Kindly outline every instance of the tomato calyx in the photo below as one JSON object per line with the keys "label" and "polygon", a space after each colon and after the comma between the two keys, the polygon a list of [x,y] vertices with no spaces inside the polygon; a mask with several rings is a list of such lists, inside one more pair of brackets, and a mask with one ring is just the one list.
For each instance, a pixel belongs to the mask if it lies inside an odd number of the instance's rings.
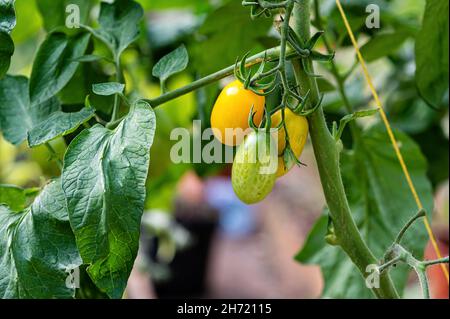
{"label": "tomato calyx", "polygon": [[264,72],[267,61],[267,53],[263,58],[257,71],[253,75],[251,69],[247,72],[247,62],[250,52],[247,52],[240,61],[237,57],[234,69],[234,74],[237,79],[244,84],[245,89],[250,90],[256,94],[262,96],[266,96],[270,94],[277,88],[276,77],[274,76],[272,80],[268,83],[258,83],[259,80],[273,75],[277,72],[273,70],[266,72]]}
{"label": "tomato calyx", "polygon": [[296,165],[301,167],[301,166],[305,167],[307,166],[305,163],[301,162],[299,158],[297,158],[292,149],[289,142],[287,142],[287,145],[283,153],[283,158],[285,165],[288,170],[295,166]]}

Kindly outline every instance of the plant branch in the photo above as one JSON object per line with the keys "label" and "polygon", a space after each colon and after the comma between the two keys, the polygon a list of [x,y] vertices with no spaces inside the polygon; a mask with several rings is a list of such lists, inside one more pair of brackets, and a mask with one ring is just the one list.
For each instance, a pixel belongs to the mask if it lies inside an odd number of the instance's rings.
{"label": "plant branch", "polygon": [[[114,98],[114,102],[113,111],[110,122],[111,123],[115,122],[117,119],[119,110],[120,102],[120,98],[118,94],[116,94]],[[115,59],[116,77],[116,81],[117,83],[121,83],[123,79],[122,74],[121,66],[120,61],[120,57],[116,57]]]}
{"label": "plant branch", "polygon": [[439,264],[448,263],[449,263],[449,258],[448,256],[440,259],[432,260],[423,261],[422,264],[425,268],[426,267]]}
{"label": "plant branch", "polygon": [[[310,125],[310,133],[318,166],[323,189],[333,222],[337,238],[341,247],[351,259],[365,278],[366,276],[366,269],[368,265],[377,264],[377,260],[364,241],[352,216],[344,188],[340,168],[339,149],[336,142],[328,129],[322,108],[320,108],[308,118]],[[293,61],[296,78],[302,94],[306,94],[309,90],[311,92],[307,108],[311,108],[318,103],[320,96],[316,78],[309,76],[305,66],[314,73],[312,60],[308,59],[304,66],[299,59]],[[310,0],[303,0],[295,5],[293,14],[294,20],[293,29],[305,43],[310,39]],[[379,298],[399,298],[388,273],[380,274],[380,288],[373,288],[374,294]]]}
{"label": "plant branch", "polygon": [[[169,101],[177,98],[203,87],[216,82],[234,73],[235,65],[231,65],[219,71],[204,77],[185,86],[167,93],[155,98],[145,100],[154,108],[155,108]],[[279,59],[280,55],[280,47],[275,47],[259,53],[255,55],[248,58],[246,66],[248,68],[261,63],[262,63],[266,57],[266,61],[275,61]],[[291,59],[297,55],[294,51],[287,47],[286,58]]]}
{"label": "plant branch", "polygon": [[421,218],[426,216],[426,213],[424,209],[422,209],[414,216],[413,216],[401,230],[395,240],[394,243],[399,244],[401,244],[400,243],[406,232],[413,224],[417,219]]}
{"label": "plant branch", "polygon": [[414,269],[419,279],[420,285],[421,286],[424,299],[430,299],[430,295],[429,288],[428,279],[426,273],[427,272],[421,269],[415,268]]}
{"label": "plant branch", "polygon": [[[428,279],[426,273],[426,262],[422,262],[416,259],[412,254],[399,244],[394,243],[392,247],[388,251],[387,256],[392,259],[386,263],[386,269],[389,270],[390,266],[398,262],[402,262],[410,266],[416,273],[419,279],[420,285],[422,289],[424,299],[429,299],[430,297]],[[443,259],[438,261],[442,264]]]}
{"label": "plant branch", "polygon": [[396,257],[396,258],[390,260],[384,264],[379,266],[378,269],[379,272],[382,273],[387,270],[391,267],[395,265],[399,262],[401,261],[401,259],[400,257]]}

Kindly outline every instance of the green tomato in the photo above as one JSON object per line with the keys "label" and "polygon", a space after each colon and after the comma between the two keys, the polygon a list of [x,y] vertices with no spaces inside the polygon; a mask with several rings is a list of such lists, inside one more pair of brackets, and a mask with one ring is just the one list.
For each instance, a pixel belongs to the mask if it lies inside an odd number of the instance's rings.
{"label": "green tomato", "polygon": [[277,151],[276,145],[271,135],[263,132],[253,132],[246,137],[243,144],[240,145],[237,151],[232,168],[232,177],[231,177],[233,189],[240,200],[247,204],[254,204],[263,200],[272,190],[275,183],[278,164]]}

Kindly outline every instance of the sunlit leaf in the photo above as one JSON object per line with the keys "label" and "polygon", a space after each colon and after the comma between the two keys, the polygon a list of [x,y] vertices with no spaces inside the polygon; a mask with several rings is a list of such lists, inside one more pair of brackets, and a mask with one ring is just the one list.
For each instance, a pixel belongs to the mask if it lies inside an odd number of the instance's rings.
{"label": "sunlit leaf", "polygon": [[87,32],[71,37],[59,32],[55,32],[50,34],[40,47],[33,65],[30,81],[30,98],[33,104],[41,103],[54,96],[64,88],[74,75],[80,63],[73,60],[84,54],[88,44],[90,36]]}
{"label": "sunlit leaf", "polygon": [[136,257],[139,242],[140,224],[145,202],[145,184],[149,167],[150,151],[155,130],[155,119],[154,112],[147,103],[140,101],[135,104],[129,114],[113,132],[99,125],[83,131],[70,145],[65,155],[62,179],[63,188],[66,196],[71,225],[75,233],[77,244],[84,263],[89,264],[87,271],[95,284],[112,298],[121,298]]}
{"label": "sunlit leaf", "polygon": [[6,140],[16,145],[21,143],[27,138],[27,132],[31,130],[37,125],[45,120],[54,112],[60,110],[60,104],[56,98],[52,98],[39,104],[32,104],[29,99],[28,88],[28,79],[21,76],[7,76],[0,81],[0,128]]}
{"label": "sunlit leaf", "polygon": [[128,0],[118,0],[111,4],[102,1],[101,6],[99,20],[100,28],[94,29],[84,26],[96,37],[105,43],[111,50],[116,60],[120,57],[122,53],[131,43],[135,41],[139,34],[139,23],[143,16],[143,10],[141,6],[134,1]]}
{"label": "sunlit leaf", "polygon": [[92,90],[95,94],[103,96],[109,96],[117,94],[122,94],[124,93],[125,85],[120,83],[112,82],[107,83],[93,84]]}
{"label": "sunlit leaf", "polygon": [[188,53],[184,45],[182,45],[175,50],[171,52],[165,56],[154,66],[152,74],[159,79],[163,83],[171,76],[185,70],[189,62],[189,58]]}
{"label": "sunlit leaf", "polygon": [[59,111],[52,113],[47,119],[40,123],[28,132],[28,143],[31,148],[51,141],[58,137],[64,136],[73,132],[80,126],[85,123],[94,116],[95,112],[93,108],[83,108],[81,111],[72,113],[66,113]]}

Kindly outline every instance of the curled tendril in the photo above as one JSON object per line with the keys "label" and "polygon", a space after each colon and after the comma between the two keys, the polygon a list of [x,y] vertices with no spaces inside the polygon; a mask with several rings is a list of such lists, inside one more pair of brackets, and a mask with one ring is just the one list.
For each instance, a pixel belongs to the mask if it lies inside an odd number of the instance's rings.
{"label": "curled tendril", "polygon": [[268,134],[270,132],[272,124],[272,121],[271,116],[269,111],[268,113],[267,106],[264,107],[265,126],[265,130]]}
{"label": "curled tendril", "polygon": [[[264,57],[258,69],[254,75],[251,70],[247,70],[247,60],[251,52],[247,52],[240,61],[237,59],[234,70],[235,77],[241,81],[246,89],[250,90],[256,94],[262,96],[266,96],[272,93],[278,86],[277,82],[276,73],[277,70],[271,70],[264,72],[266,66],[267,60],[267,56]],[[258,81],[272,76],[272,80],[268,83],[259,83]]]}
{"label": "curled tendril", "polygon": [[295,112],[294,110],[294,112],[301,116],[307,117],[311,115],[316,112],[321,105],[323,101],[324,97],[324,94],[321,94],[321,95],[318,102],[317,102],[315,106],[307,110],[304,110],[304,106],[300,109]]}
{"label": "curled tendril", "polygon": [[254,118],[256,114],[256,112],[254,112],[254,105],[252,105],[249,113],[248,122],[248,126],[251,128],[255,131],[257,131],[259,129],[256,125],[254,121]]}

